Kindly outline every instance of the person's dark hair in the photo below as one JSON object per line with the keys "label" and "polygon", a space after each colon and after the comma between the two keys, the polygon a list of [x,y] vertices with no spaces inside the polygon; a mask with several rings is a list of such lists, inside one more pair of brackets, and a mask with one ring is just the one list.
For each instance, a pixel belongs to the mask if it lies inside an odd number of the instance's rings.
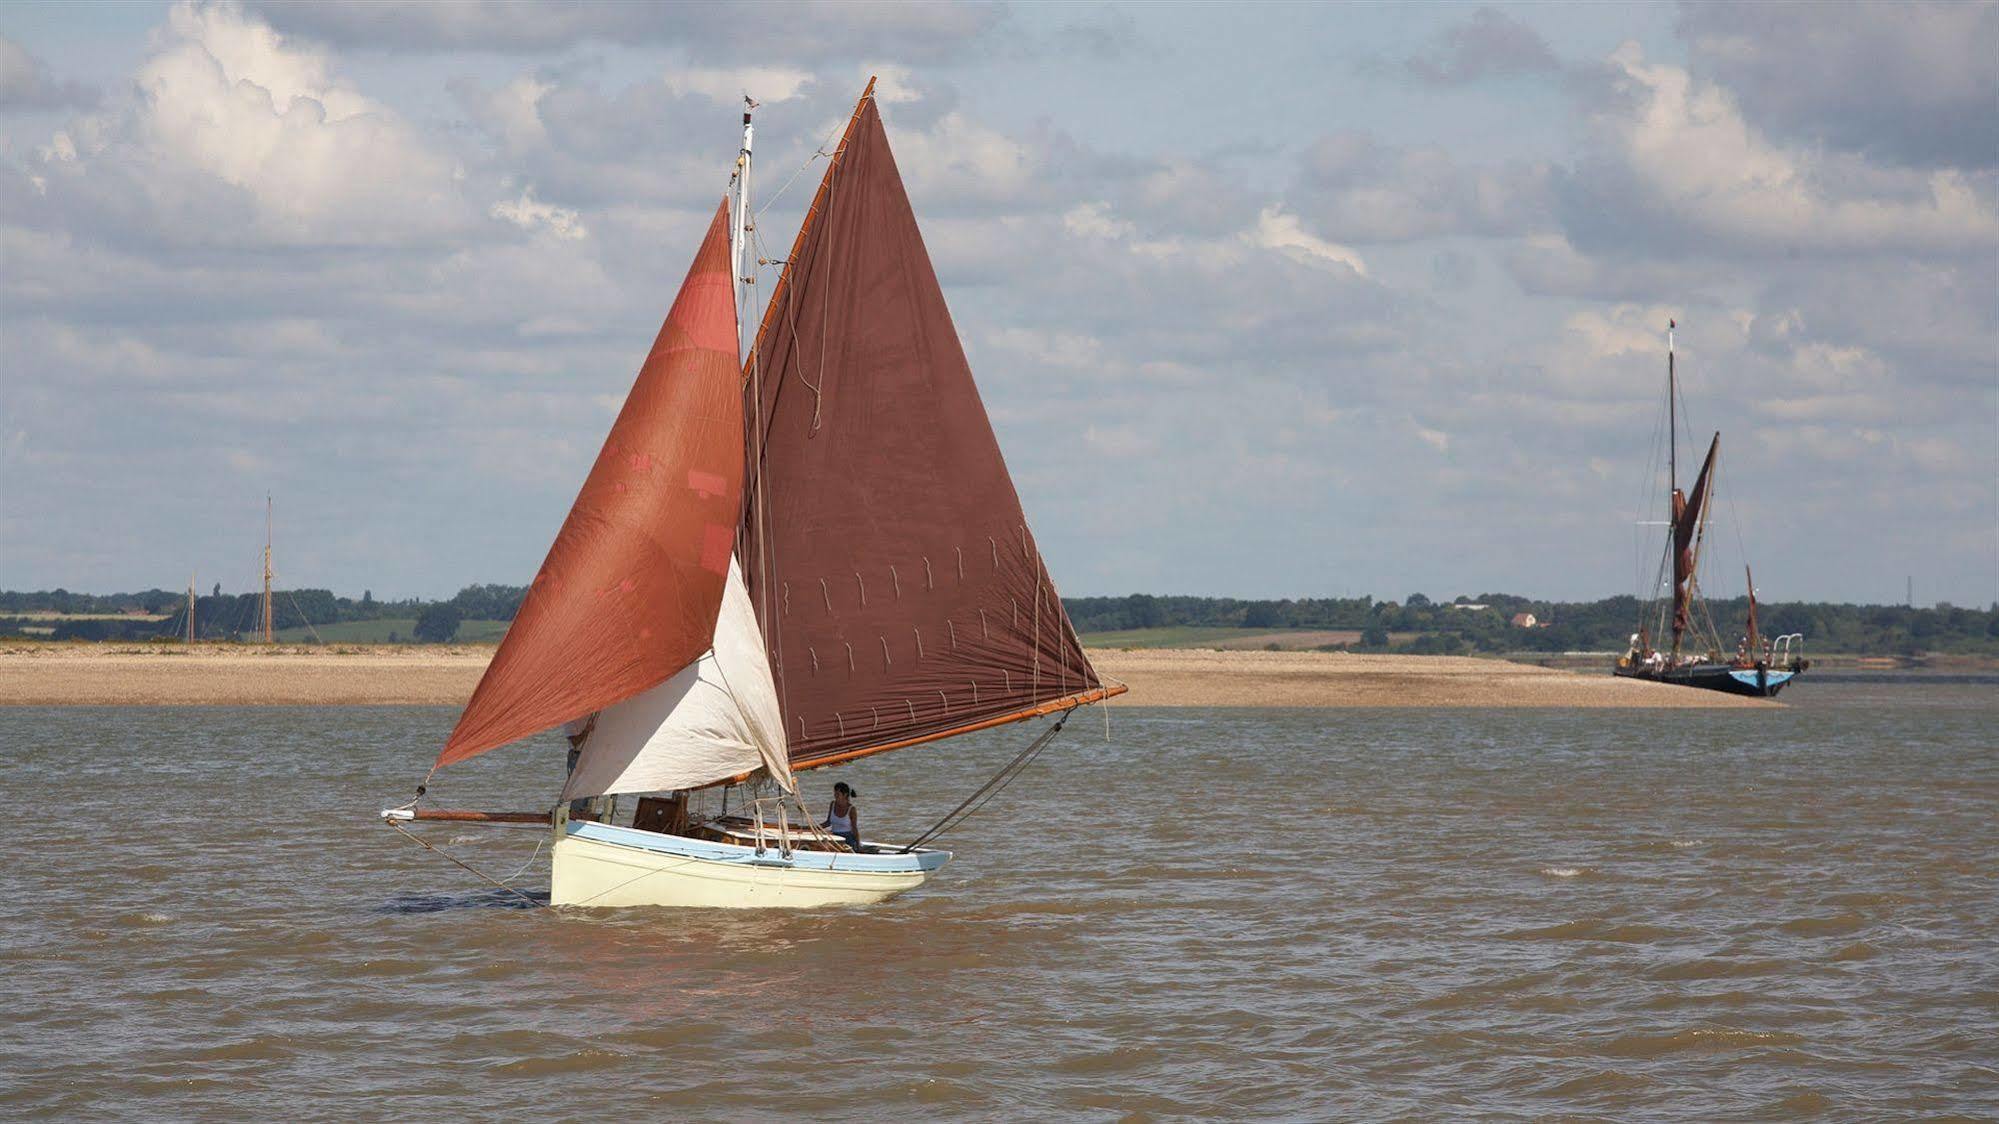
{"label": "person's dark hair", "polygon": [[836,782],[833,790],[837,793],[844,793],[851,799],[857,798],[858,794],[852,787],[845,782]]}

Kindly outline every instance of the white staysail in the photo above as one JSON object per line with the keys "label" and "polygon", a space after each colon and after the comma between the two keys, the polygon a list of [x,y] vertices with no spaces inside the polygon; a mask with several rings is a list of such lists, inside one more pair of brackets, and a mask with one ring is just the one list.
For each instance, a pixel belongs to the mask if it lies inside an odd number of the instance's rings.
{"label": "white staysail", "polygon": [[796,788],[790,770],[779,701],[763,640],[739,563],[732,558],[711,649],[664,683],[600,712],[561,796],[564,800],[615,793],[646,792],[700,787],[764,768],[788,791]]}

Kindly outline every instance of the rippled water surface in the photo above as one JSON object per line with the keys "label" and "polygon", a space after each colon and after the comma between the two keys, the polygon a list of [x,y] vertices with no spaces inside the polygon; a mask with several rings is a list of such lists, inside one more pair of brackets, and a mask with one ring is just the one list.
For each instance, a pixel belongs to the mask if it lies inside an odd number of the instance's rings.
{"label": "rippled water surface", "polygon": [[[372,821],[377,807],[405,800],[454,716],[423,709],[19,710],[0,713],[12,845],[0,870],[0,1115],[338,1119],[420,1114],[728,1118],[1033,1117],[1671,1116],[1999,1114],[1999,752],[1999,689],[1803,684],[1780,711],[1116,711],[1108,744],[1100,717],[1084,715],[1003,798],[949,840],[959,856],[930,887],[881,907],[808,913],[570,912],[524,907]],[[818,799],[837,777],[858,785],[870,835],[902,837],[954,805],[1031,736],[1021,728],[806,776]],[[551,798],[561,755],[547,742],[448,770],[436,789],[452,805],[523,807]],[[545,893],[537,830],[439,826],[425,836],[474,865]]]}

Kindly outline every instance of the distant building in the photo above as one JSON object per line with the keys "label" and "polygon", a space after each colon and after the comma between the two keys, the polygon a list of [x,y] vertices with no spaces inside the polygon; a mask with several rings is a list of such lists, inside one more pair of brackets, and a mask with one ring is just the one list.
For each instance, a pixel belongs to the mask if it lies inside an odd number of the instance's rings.
{"label": "distant building", "polygon": [[1460,610],[1475,611],[1486,610],[1490,608],[1489,604],[1481,603],[1460,602],[1452,604],[1452,608]]}
{"label": "distant building", "polygon": [[1522,612],[1516,614],[1510,619],[1510,623],[1516,628],[1531,629],[1538,626],[1537,618],[1531,613]]}

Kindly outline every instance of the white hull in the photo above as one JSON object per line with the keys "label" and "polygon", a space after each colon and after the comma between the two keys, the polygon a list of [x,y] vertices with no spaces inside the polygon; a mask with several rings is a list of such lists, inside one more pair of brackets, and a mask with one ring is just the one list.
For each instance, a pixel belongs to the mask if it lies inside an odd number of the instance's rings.
{"label": "white hull", "polygon": [[717,908],[808,908],[881,902],[921,885],[951,857],[947,851],[921,850],[908,854],[851,854],[797,850],[787,857],[771,846],[759,855],[754,848],[572,820],[552,847],[551,905],[598,908],[653,906]]}

